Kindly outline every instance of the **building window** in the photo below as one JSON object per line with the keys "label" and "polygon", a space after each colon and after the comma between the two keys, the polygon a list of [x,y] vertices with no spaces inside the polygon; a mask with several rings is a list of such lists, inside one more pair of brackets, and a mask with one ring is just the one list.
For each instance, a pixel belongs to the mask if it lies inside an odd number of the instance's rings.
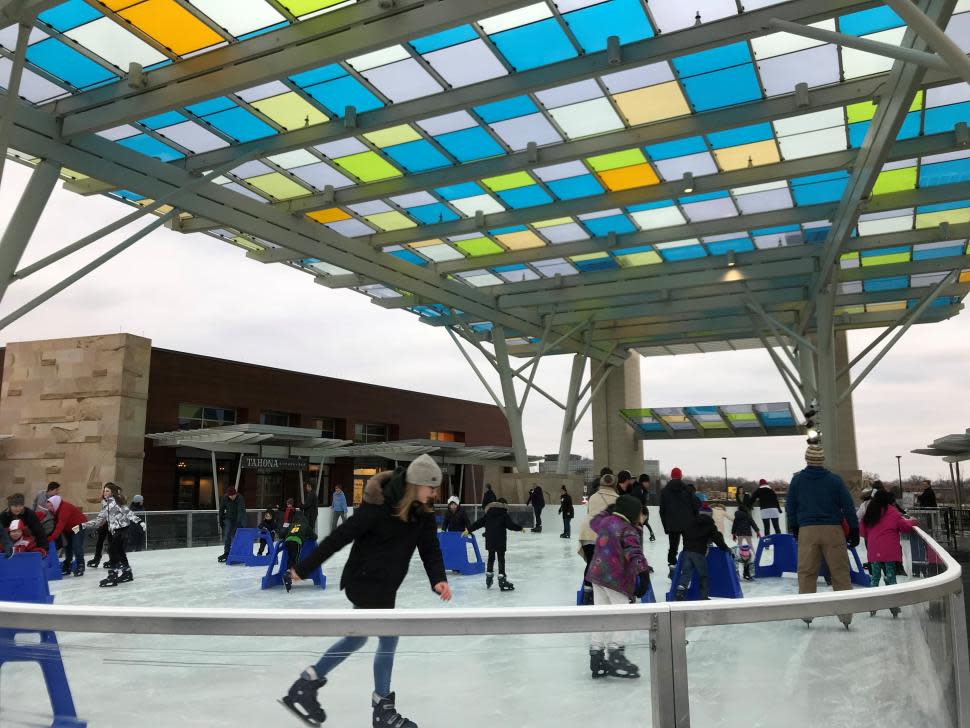
{"label": "building window", "polygon": [[356,423],[354,433],[354,441],[360,443],[381,442],[385,442],[389,440],[388,430],[388,426],[384,424],[376,424]]}
{"label": "building window", "polygon": [[236,411],[232,409],[199,405],[184,403],[180,403],[178,409],[178,423],[179,429],[186,430],[215,427],[236,424]]}
{"label": "building window", "polygon": [[289,413],[272,411],[263,411],[260,416],[260,424],[273,426],[290,427],[296,427],[299,419],[297,415]]}
{"label": "building window", "polygon": [[429,439],[444,442],[456,442],[463,443],[465,438],[463,432],[447,431],[434,431],[429,434]]}
{"label": "building window", "polygon": [[335,439],[342,439],[345,429],[345,425],[344,421],[336,418],[319,417],[312,420],[312,428],[320,431],[320,437]]}

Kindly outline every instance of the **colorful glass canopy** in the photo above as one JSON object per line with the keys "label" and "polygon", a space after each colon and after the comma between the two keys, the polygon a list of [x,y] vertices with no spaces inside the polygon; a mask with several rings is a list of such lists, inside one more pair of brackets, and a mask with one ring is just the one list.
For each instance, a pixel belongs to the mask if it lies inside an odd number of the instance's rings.
{"label": "colorful glass canopy", "polygon": [[786,402],[715,406],[665,407],[620,410],[620,414],[632,428],[639,439],[654,440],[717,437],[783,436],[804,434],[805,426],[799,422],[790,404]]}

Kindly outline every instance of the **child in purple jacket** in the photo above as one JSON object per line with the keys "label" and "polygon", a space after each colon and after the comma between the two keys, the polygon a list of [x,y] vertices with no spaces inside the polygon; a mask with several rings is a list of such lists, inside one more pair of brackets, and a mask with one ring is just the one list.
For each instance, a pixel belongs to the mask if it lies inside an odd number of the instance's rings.
{"label": "child in purple jacket", "polygon": [[[613,508],[596,515],[589,525],[597,535],[594,553],[590,563],[587,578],[592,583],[594,605],[629,604],[636,597],[642,597],[649,589],[649,567],[642,548],[642,504],[635,496],[623,495],[617,499]],[[609,675],[628,678],[639,678],[639,668],[625,657],[624,636],[622,632],[595,633],[591,636],[590,657],[590,668],[594,679]],[[604,649],[609,648],[608,658]]]}

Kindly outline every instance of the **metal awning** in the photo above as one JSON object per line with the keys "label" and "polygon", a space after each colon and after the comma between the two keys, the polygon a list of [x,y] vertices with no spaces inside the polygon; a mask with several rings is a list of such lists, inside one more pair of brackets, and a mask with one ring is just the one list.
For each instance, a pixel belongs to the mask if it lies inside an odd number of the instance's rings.
{"label": "metal awning", "polygon": [[634,430],[638,439],[653,440],[707,438],[785,436],[805,434],[805,426],[799,422],[789,402],[773,403],[671,407],[661,407],[621,410],[620,414]]}
{"label": "metal awning", "polygon": [[970,460],[970,428],[963,434],[953,434],[944,436],[935,440],[927,448],[915,449],[911,453],[942,457],[946,463],[957,463]]}

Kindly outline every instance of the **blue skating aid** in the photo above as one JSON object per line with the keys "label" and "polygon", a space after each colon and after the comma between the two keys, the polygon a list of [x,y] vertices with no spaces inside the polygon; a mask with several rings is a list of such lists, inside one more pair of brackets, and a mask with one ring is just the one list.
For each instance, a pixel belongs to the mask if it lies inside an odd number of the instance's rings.
{"label": "blue skating aid", "polygon": [[[656,599],[652,581],[646,594],[638,600],[643,604],[656,603]],[[576,594],[576,606],[582,606],[583,590],[582,585]]]}
{"label": "blue skating aid", "polygon": [[[474,575],[484,573],[486,567],[481,555],[477,541],[474,535],[466,536],[458,532],[438,532],[438,539],[444,562],[444,566],[447,571],[457,571],[464,575]],[[472,545],[476,559],[472,562],[468,556],[467,545]]]}
{"label": "blue skating aid", "polygon": [[[755,557],[755,578],[772,577],[780,577],[784,572],[797,573],[797,543],[791,534],[770,534],[759,539]],[[772,547],[773,564],[761,565],[762,555],[767,545]]]}
{"label": "blue skating aid", "polygon": [[[268,566],[266,574],[261,580],[261,588],[266,589],[283,585],[283,575],[289,567],[288,556],[284,544],[284,540],[280,539],[271,545],[271,560]],[[310,575],[308,579],[321,588],[326,589],[326,577],[318,566]],[[317,540],[307,540],[302,545],[300,556],[301,561],[317,547]]]}
{"label": "blue skating aid", "polygon": [[[255,528],[238,528],[235,533],[230,548],[230,552],[226,562],[227,565],[243,564],[247,566],[265,566],[271,564],[273,542],[272,537],[268,532]],[[258,556],[253,553],[254,542],[258,540],[265,542],[269,548],[266,555]]]}
{"label": "blue skating aid", "polygon": [[[743,597],[739,579],[731,551],[723,551],[715,547],[710,547],[706,556],[709,580],[709,596],[714,597],[738,599]],[[666,595],[666,601],[674,601],[674,596],[681,572],[683,557],[683,551],[678,557],[671,583],[671,589]],[[696,570],[692,575],[690,584],[687,591],[687,600],[699,600],[699,579]]]}
{"label": "blue skating aid", "polygon": [[53,542],[49,542],[48,545],[47,555],[44,563],[47,573],[47,577],[48,581],[62,580],[63,576],[61,570],[61,565],[58,559],[56,546]]}
{"label": "blue skating aid", "polygon": [[[850,575],[851,584],[862,587],[867,587],[871,586],[871,581],[870,577],[864,570],[861,559],[858,554],[856,548],[848,548],[849,557]],[[819,576],[824,578],[830,576],[827,565],[823,559],[820,567]]]}
{"label": "blue skating aid", "polygon": [[[54,716],[51,728],[86,728],[86,722],[78,719],[55,633],[51,631],[43,631],[0,628],[0,667],[9,662],[36,662],[40,665]],[[0,600],[39,604],[52,604],[53,600],[48,587],[48,566],[38,553],[23,553],[8,559],[0,559]],[[26,634],[40,634],[40,643],[17,644],[16,637],[17,633]],[[24,704],[21,709],[36,708],[33,704],[34,693],[29,704]],[[54,558],[56,564],[56,550]]]}

